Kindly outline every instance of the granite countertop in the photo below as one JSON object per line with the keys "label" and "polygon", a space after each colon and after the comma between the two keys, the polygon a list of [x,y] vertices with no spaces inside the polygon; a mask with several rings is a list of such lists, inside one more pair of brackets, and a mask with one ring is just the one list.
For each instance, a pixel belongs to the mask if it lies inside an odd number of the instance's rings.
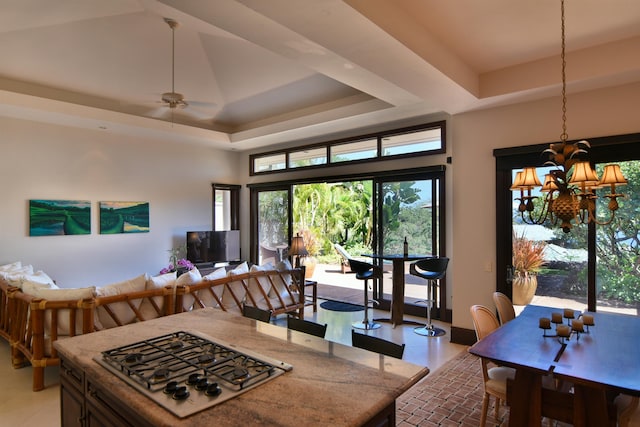
{"label": "granite countertop", "polygon": [[[159,426],[195,426],[252,424],[288,426],[336,426],[361,425],[390,404],[399,396],[428,373],[428,368],[329,341],[282,327],[256,321],[216,309],[209,308],[174,315],[57,341],[55,345],[61,355],[83,369],[92,380],[105,386],[135,411]],[[177,331],[190,331],[199,332],[233,345],[245,348],[293,365],[293,369],[279,377],[226,402],[183,419],[177,418],[92,360],[103,351]]]}

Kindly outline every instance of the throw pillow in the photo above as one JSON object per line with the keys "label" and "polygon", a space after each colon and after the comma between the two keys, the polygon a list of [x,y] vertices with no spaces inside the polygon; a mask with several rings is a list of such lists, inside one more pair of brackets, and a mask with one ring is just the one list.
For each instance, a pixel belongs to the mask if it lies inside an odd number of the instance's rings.
{"label": "throw pillow", "polygon": [[[202,301],[206,307],[212,307],[216,308],[220,306],[217,301],[214,296],[214,295],[221,299],[224,291],[224,286],[220,285],[205,289],[198,290],[198,296]],[[227,276],[226,268],[222,267],[215,270],[202,278],[204,282],[205,281],[211,281],[223,278]],[[194,308],[200,308],[199,304],[194,304]]]}
{"label": "throw pillow", "polygon": [[[222,296],[222,300],[224,307],[228,310],[232,310],[232,307],[236,306],[240,311],[242,308],[242,304],[245,300],[246,292],[242,281],[232,281],[227,285],[229,292],[225,289]],[[249,268],[247,262],[244,262],[228,272],[228,276],[231,277],[247,273],[249,272]],[[234,294],[240,304],[239,308],[233,297]]]}
{"label": "throw pillow", "polygon": [[[176,271],[156,276],[151,276],[147,278],[145,289],[150,290],[164,288],[168,286],[172,287],[175,294],[176,277],[177,279]],[[142,302],[139,309],[140,313],[144,320],[150,320],[159,317],[158,313],[149,299],[145,298]],[[156,305],[162,310],[164,307],[164,298],[160,296],[156,296],[151,298]]]}
{"label": "throw pillow", "polygon": [[[147,274],[143,274],[134,278],[120,282],[96,288],[95,297],[102,297],[118,295],[134,292],[142,291],[146,288]],[[116,318],[120,320],[123,324],[127,324],[133,322],[136,318],[135,314],[126,301],[114,303],[108,305]],[[96,329],[103,329],[112,328],[118,326],[116,322],[106,310],[103,306],[97,306],[95,311],[96,315],[94,319]],[[137,305],[136,310],[140,305],[140,301],[132,302]]]}
{"label": "throw pillow", "polygon": [[[194,267],[193,269],[179,276],[176,281],[176,287],[181,286],[186,286],[201,283],[202,277],[199,270]],[[183,306],[184,310],[192,310],[195,299],[192,295],[187,294],[183,296]]]}
{"label": "throw pillow", "polygon": [[[93,298],[96,287],[54,289],[35,286],[31,283],[24,283],[23,288],[23,292],[34,297],[52,301],[74,301]],[[58,326],[57,331],[58,335],[70,335],[70,309],[58,310]],[[75,334],[82,334],[82,310],[76,309],[76,315]],[[51,324],[51,313],[48,309],[45,319],[45,336],[50,336]]]}

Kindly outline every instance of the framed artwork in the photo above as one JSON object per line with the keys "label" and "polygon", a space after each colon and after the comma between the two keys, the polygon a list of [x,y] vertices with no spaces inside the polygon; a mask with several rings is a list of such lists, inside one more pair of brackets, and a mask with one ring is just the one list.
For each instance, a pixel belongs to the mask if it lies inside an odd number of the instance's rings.
{"label": "framed artwork", "polygon": [[99,201],[100,227],[100,234],[112,234],[149,232],[149,202],[144,202]]}
{"label": "framed artwork", "polygon": [[29,236],[36,236],[63,235],[82,235],[91,233],[91,205],[89,201],[66,200],[29,200]]}

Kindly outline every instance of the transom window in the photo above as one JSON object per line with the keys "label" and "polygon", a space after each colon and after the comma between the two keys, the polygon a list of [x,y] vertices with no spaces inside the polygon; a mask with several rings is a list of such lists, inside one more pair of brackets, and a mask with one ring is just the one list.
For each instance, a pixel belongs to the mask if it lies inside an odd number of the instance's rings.
{"label": "transom window", "polygon": [[445,121],[433,123],[388,131],[345,139],[331,141],[323,143],[266,153],[255,154],[250,156],[250,175],[269,173],[284,172],[292,169],[325,167],[350,162],[369,162],[406,157],[438,154],[446,152]]}

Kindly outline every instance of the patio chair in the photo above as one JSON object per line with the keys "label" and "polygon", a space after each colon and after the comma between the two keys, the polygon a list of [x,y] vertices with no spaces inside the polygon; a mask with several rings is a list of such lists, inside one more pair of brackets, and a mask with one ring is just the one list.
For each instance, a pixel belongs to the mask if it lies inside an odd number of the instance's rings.
{"label": "patio chair", "polygon": [[[334,244],[334,248],[336,251],[340,256],[341,260],[340,261],[342,275],[350,271],[349,260],[352,258],[348,252],[347,253],[346,249],[339,244]],[[346,270],[349,269],[348,271]]]}

